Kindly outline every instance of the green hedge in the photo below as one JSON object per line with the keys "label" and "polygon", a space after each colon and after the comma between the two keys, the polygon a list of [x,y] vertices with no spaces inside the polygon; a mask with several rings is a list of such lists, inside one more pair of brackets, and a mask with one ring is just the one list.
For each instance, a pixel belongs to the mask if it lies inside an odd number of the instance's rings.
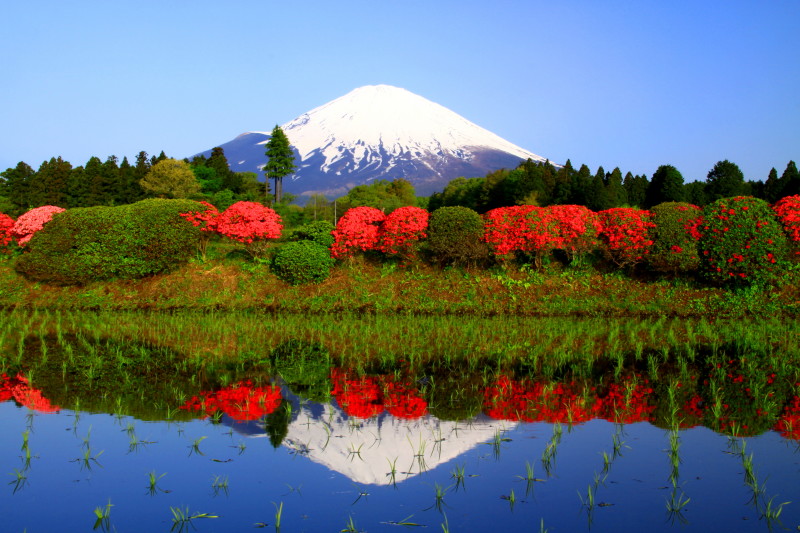
{"label": "green hedge", "polygon": [[694,205],[681,202],[666,202],[655,206],[651,210],[656,227],[651,233],[653,241],[647,260],[651,268],[657,271],[680,274],[696,271],[700,264],[699,254],[697,242],[700,236],[698,227],[702,220],[702,210]]}
{"label": "green hedge", "polygon": [[430,215],[428,230],[428,249],[435,261],[446,264],[476,264],[487,260],[489,256],[487,245],[483,241],[484,226],[483,220],[479,214],[470,208],[458,206],[450,206],[437,209]]}
{"label": "green hedge", "polygon": [[115,207],[102,206],[70,209],[56,217],[34,236],[16,263],[15,269],[29,279],[65,285],[84,284],[91,281],[114,278],[134,279],[172,270],[196,254],[201,232],[179,214],[198,209],[198,203],[188,200],[149,199],[132,204]]}
{"label": "green hedge", "polygon": [[335,260],[331,257],[329,249],[317,243],[307,240],[301,240],[287,243],[281,246],[275,254],[272,263],[272,270],[279,278],[292,285],[307,283],[324,281],[329,275]]}

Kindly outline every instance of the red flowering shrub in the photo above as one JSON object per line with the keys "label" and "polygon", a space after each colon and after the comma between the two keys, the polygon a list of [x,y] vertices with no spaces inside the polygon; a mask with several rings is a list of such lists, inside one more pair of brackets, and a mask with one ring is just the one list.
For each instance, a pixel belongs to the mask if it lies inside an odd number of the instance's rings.
{"label": "red flowering shrub", "polygon": [[545,254],[556,248],[560,248],[562,241],[559,235],[559,226],[549,209],[532,206],[511,206],[491,210],[485,214],[484,239],[496,257],[502,260],[514,254],[525,253],[531,255],[536,266],[541,266],[541,261]]}
{"label": "red flowering shrub", "polygon": [[653,243],[651,232],[655,226],[652,220],[652,215],[650,211],[631,208],[613,208],[597,213],[602,227],[600,238],[604,245],[607,256],[620,267],[629,267],[641,262],[649,252]]}
{"label": "red flowering shrub", "polygon": [[182,213],[179,215],[189,221],[193,226],[198,227],[204,232],[212,233],[217,232],[220,213],[216,207],[205,201],[200,201],[199,204],[207,208],[203,211],[191,211],[186,213]]}
{"label": "red flowering shrub", "polygon": [[719,200],[705,207],[700,244],[702,267],[710,280],[719,283],[758,283],[769,281],[779,273],[778,262],[785,258],[787,250],[787,240],[773,211],[765,201],[751,197],[738,196]]}
{"label": "red flowering shrub", "polygon": [[33,209],[20,216],[14,224],[11,230],[12,236],[16,238],[19,245],[24,246],[32,237],[37,232],[43,228],[43,226],[51,220],[55,214],[65,211],[62,207],[48,205]]}
{"label": "red flowering shrub", "polygon": [[555,235],[551,242],[552,248],[564,250],[570,259],[574,260],[596,249],[599,245],[598,237],[602,228],[597,214],[584,206],[574,205],[555,205],[544,208],[552,221],[548,226],[554,231]]}
{"label": "red flowering shrub", "polygon": [[386,218],[383,212],[375,208],[363,206],[349,209],[338,221],[335,229],[332,233],[335,241],[331,248],[331,256],[338,259],[351,256],[358,251],[362,252],[376,249],[379,241],[379,229],[381,224]]}
{"label": "red flowering shrub", "polygon": [[253,242],[279,238],[283,227],[280,216],[272,209],[255,202],[240,201],[233,204],[216,218],[216,229],[218,233],[233,240],[249,244]]}
{"label": "red flowering shrub", "polygon": [[394,255],[401,255],[409,257],[414,255],[415,245],[421,240],[427,237],[426,233],[428,226],[429,214],[427,210],[411,206],[397,208],[383,220],[379,230],[379,240],[377,248],[384,253]]}
{"label": "red flowering shrub", "polygon": [[653,412],[656,408],[653,395],[653,389],[648,385],[648,380],[635,376],[623,378],[620,382],[610,383],[604,392],[596,396],[592,409],[595,416],[616,423],[622,423],[626,424],[644,421],[650,421]]}
{"label": "red flowering shrub", "polygon": [[773,209],[787,236],[794,250],[795,255],[800,255],[800,195],[786,196],[773,205]]}
{"label": "red flowering shrub", "polygon": [[15,221],[9,216],[0,212],[0,248],[6,248],[12,241],[13,237],[11,231],[15,223]]}
{"label": "red flowering shrub", "polygon": [[395,417],[405,419],[414,419],[419,418],[427,414],[427,402],[421,397],[416,389],[405,383],[399,383],[389,380],[385,382],[384,393],[384,404],[387,411]]}
{"label": "red flowering shrub", "polygon": [[663,272],[682,273],[696,270],[700,263],[698,247],[698,242],[701,236],[699,228],[703,221],[702,210],[698,207],[691,204],[675,202],[666,202],[652,208],[653,220],[655,227],[652,233],[654,242],[648,257],[648,262],[653,269]]}
{"label": "red flowering shrub", "polygon": [[51,403],[42,393],[40,390],[30,387],[28,379],[24,376],[18,375],[14,378],[10,378],[3,373],[0,377],[0,402],[14,399],[17,403],[35,411],[45,413],[54,413],[59,411],[60,407]]}
{"label": "red flowering shrub", "polygon": [[217,391],[202,391],[199,396],[194,396],[179,408],[181,409],[200,412],[207,416],[211,415],[217,412],[223,412],[237,421],[248,421],[257,420],[275,411],[280,405],[282,401],[281,389],[274,385],[270,385],[262,387],[253,387],[251,381],[243,381]]}
{"label": "red flowering shrub", "polygon": [[206,253],[208,243],[212,234],[217,233],[220,213],[216,207],[205,201],[198,202],[207,209],[203,211],[192,211],[180,214],[180,216],[186,219],[194,226],[199,228],[202,233],[198,244],[200,253],[204,258]]}

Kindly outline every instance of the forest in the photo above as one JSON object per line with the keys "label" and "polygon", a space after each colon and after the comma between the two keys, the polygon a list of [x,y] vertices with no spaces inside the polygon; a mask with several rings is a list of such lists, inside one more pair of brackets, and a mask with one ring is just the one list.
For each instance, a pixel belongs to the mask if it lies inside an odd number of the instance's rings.
{"label": "forest", "polygon": [[231,172],[223,148],[215,147],[209,157],[199,156],[181,162],[192,171],[191,186],[178,192],[168,190],[160,191],[143,187],[142,182],[157,164],[168,159],[164,152],[152,157],[142,150],[131,163],[127,157],[110,156],[104,161],[94,156],[83,165],[75,166],[58,156],[42,163],[36,171],[24,161],[0,173],[0,212],[16,216],[38,206],[54,205],[66,208],[122,205],[153,197],[184,198],[207,201],[222,210],[239,201],[258,201],[275,208],[289,228],[317,220],[335,221],[349,208],[363,206],[374,207],[388,213],[400,207],[412,205],[433,211],[443,206],[464,206],[481,213],[500,207],[519,205],[580,205],[596,211],[617,207],[635,207],[647,209],[664,202],[686,202],[702,207],[723,197],[752,196],[773,203],[784,197],[800,194],[800,174],[794,161],[789,161],[781,175],[772,167],[765,180],[747,180],[737,165],[727,160],[720,161],[709,171],[705,181],[686,182],[678,169],[671,165],[661,165],[651,177],[622,172],[618,167],[607,173],[602,166],[593,173],[585,163],[576,169],[568,159],[563,166],[523,160],[515,169],[501,169],[480,177],[459,177],[449,182],[441,192],[428,197],[417,197],[412,184],[406,180],[376,180],[367,185],[356,186],[343,197],[330,199],[322,195],[300,197],[287,193],[279,204],[275,204],[268,182],[259,182],[257,174]]}

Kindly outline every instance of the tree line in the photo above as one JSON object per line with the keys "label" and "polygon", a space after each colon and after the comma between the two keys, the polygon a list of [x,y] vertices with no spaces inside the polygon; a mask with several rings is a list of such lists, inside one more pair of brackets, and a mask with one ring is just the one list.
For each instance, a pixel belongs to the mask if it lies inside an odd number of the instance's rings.
{"label": "tree line", "polygon": [[607,173],[601,165],[594,174],[584,163],[576,171],[569,160],[560,168],[548,162],[535,162],[529,159],[513,169],[501,169],[477,178],[458,178],[449,182],[441,193],[434,193],[429,200],[428,209],[432,211],[442,206],[465,206],[482,214],[494,208],[518,205],[581,205],[595,211],[618,207],[636,207],[647,209],[664,202],[685,202],[703,206],[725,197],[752,196],[774,203],[783,197],[800,194],[800,174],[794,161],[790,160],[780,178],[775,168],[770,171],[766,181],[747,181],[737,165],[727,160],[717,162],[709,172],[704,182],[698,181],[686,183],[680,172],[673,165],[661,165],[651,178],[627,172],[624,176],[618,167]]}

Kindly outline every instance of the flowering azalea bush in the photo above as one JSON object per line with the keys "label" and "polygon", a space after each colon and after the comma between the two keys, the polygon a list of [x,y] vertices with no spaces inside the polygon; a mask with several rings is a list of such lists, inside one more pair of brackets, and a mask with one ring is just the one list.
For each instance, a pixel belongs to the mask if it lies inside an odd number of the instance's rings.
{"label": "flowering azalea bush", "polygon": [[427,210],[411,206],[396,209],[384,219],[379,230],[379,241],[377,247],[380,251],[390,255],[402,255],[406,257],[414,256],[416,244],[427,237],[429,214]]}
{"label": "flowering azalea bush", "polygon": [[787,239],[773,211],[765,201],[751,197],[740,196],[732,198],[720,199],[704,208],[704,221],[701,227],[702,236],[700,244],[702,268],[709,279],[717,283],[755,284],[772,280],[779,272],[778,263],[785,258],[787,250]]}
{"label": "flowering azalea bush", "polygon": [[557,225],[547,209],[534,206],[513,206],[493,209],[484,215],[484,239],[497,259],[503,260],[515,255],[523,253],[533,256],[534,263],[539,267],[545,253],[558,246]]}
{"label": "flowering azalea bush", "polygon": [[206,417],[218,412],[222,412],[237,421],[248,421],[257,420],[275,411],[280,405],[282,401],[281,389],[277,386],[271,385],[256,388],[249,380],[240,382],[216,391],[205,391],[193,397],[180,407],[181,409],[203,413]]}
{"label": "flowering azalea bush", "polygon": [[0,212],[0,249],[8,247],[11,243],[13,239],[11,231],[15,223],[15,221],[9,216]]}
{"label": "flowering azalea bush", "polygon": [[550,383],[526,380],[515,380],[502,374],[494,383],[486,387],[484,394],[484,413],[492,418],[502,420],[533,422],[542,421],[553,423],[559,422],[580,423],[590,420],[591,416],[577,385],[573,382],[567,383]]}
{"label": "flowering azalea bush", "polygon": [[199,204],[207,209],[200,211],[190,211],[185,213],[181,213],[180,216],[187,220],[194,226],[199,228],[201,232],[201,236],[199,242],[199,251],[202,257],[205,257],[208,244],[212,235],[217,233],[219,217],[220,213],[216,207],[208,202],[200,200]]}
{"label": "flowering azalea bush", "polygon": [[0,374],[0,402],[7,401],[12,399],[21,405],[38,412],[47,413],[55,413],[60,411],[60,407],[51,403],[38,389],[31,387],[27,378],[22,375],[18,375],[12,378],[4,374]]}
{"label": "flowering azalea bush", "polygon": [[800,396],[794,396],[788,405],[786,405],[782,414],[775,425],[773,429],[779,433],[785,438],[789,439],[800,440]]}
{"label": "flowering azalea bush", "polygon": [[331,248],[331,254],[333,258],[340,259],[353,256],[356,252],[362,252],[376,249],[379,242],[379,227],[386,218],[383,212],[375,208],[363,206],[349,209],[339,220],[333,233],[334,242]]}
{"label": "flowering azalea bush", "polygon": [[794,255],[800,255],[800,195],[786,196],[774,204],[773,209],[789,240],[794,250]]}
{"label": "flowering azalea bush", "polygon": [[34,234],[42,229],[46,223],[50,222],[55,214],[65,211],[65,209],[57,206],[48,205],[32,209],[25,213],[18,218],[11,230],[12,236],[16,238],[19,245],[24,246],[31,239]]}
{"label": "flowering azalea bush", "polygon": [[253,242],[280,238],[283,227],[280,216],[272,209],[255,202],[240,201],[233,204],[216,218],[216,231],[227,238],[249,244]]}
{"label": "flowering azalea bush", "polygon": [[600,238],[604,245],[606,255],[621,268],[630,267],[642,262],[649,253],[653,243],[651,232],[655,228],[650,211],[631,208],[613,208],[598,212],[599,220],[602,228]]}
{"label": "flowering azalea bush", "polygon": [[648,257],[648,262],[653,269],[664,272],[683,273],[696,270],[700,263],[698,247],[698,242],[701,236],[699,228],[703,221],[702,210],[693,204],[674,202],[666,202],[652,208],[653,218],[655,228],[652,232],[654,242]]}
{"label": "flowering azalea bush", "polygon": [[576,205],[555,205],[544,208],[550,221],[547,226],[555,233],[550,241],[551,246],[555,249],[560,249],[566,252],[571,261],[578,259],[598,248],[599,244],[598,238],[602,228],[597,214],[584,206]]}

